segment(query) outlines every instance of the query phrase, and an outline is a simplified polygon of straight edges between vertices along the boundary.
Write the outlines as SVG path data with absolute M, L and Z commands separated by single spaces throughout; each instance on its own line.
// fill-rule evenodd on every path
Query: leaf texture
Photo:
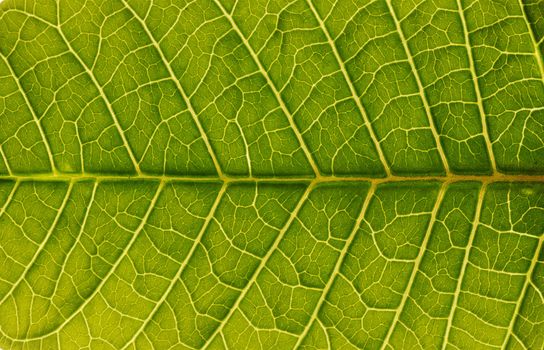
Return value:
M 70 0 L 5 0 L 0 6 L 0 349 L 544 349 L 544 0 Z

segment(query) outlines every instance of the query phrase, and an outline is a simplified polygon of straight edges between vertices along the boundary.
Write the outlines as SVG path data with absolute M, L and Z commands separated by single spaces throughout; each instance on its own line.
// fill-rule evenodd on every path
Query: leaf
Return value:
M 413 1 L 245 0 L 151 1 L 39 0 L 7 0 L 0 4 L 0 309 L 0 348 L 9 349 L 293 349 L 478 349 L 482 348 L 543 349 L 544 343 L 544 1 L 540 0 L 421 0 Z

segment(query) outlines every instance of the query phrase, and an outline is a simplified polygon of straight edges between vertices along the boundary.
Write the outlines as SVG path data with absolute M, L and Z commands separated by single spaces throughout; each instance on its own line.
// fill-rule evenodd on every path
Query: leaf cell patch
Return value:
M 2 349 L 544 349 L 544 0 L 152 0 L 6 0 L 0 3 L 0 340 Z

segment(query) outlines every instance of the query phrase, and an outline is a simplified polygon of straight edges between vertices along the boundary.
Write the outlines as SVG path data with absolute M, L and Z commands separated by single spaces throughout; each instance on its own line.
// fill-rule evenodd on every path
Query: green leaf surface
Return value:
M 0 5 L 0 349 L 537 349 L 544 347 L 544 0 L 4 0 Z

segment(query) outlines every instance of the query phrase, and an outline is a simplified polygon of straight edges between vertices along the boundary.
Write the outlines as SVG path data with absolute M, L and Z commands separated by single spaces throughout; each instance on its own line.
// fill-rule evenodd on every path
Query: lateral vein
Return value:
M 8 291 L 0 301 L 1 306 L 5 301 L 17 287 L 26 276 L 31 267 L 33 266 L 39 255 L 44 249 L 52 234 L 57 227 L 58 222 L 66 206 L 70 196 L 73 189 L 74 182 L 70 180 L 70 182 L 63 200 L 51 225 L 43 240 L 32 257 L 32 258 L 24 270 Z
M 306 0 L 321 28 L 327 39 L 328 43 L 331 48 L 333 53 L 351 93 L 352 97 L 356 104 L 361 114 L 364 123 L 369 132 L 370 136 L 387 176 L 391 176 L 391 171 L 382 149 L 373 128 L 367 113 L 358 95 L 343 61 L 337 49 L 336 44 L 332 38 L 325 24 L 314 5 L 312 0 Z
M 125 349 L 130 346 L 131 343 L 135 341 L 140 333 L 144 330 L 148 323 L 154 316 L 171 292 L 176 283 L 185 269 L 201 241 L 219 205 L 228 185 L 224 183 L 219 191 L 213 204 L 197 236 L 186 257 L 181 264 L 171 282 L 161 297 L 157 302 L 147 318 L 138 329 L 133 336 L 121 349 Z
M 539 51 L 539 44 L 530 25 L 523 1 L 519 0 L 518 1 L 524 18 L 524 22 L 527 24 L 527 28 L 532 41 L 532 43 L 534 47 L 534 54 L 537 61 L 537 64 L 540 70 L 541 76 L 541 77 L 544 81 L 544 64 L 542 56 Z
M 508 341 L 513 334 L 514 336 L 514 328 L 516 319 L 519 317 L 519 313 L 523 302 L 527 294 L 528 287 L 532 278 L 532 276 L 539 259 L 539 256 L 541 252 L 544 240 L 544 235 L 541 235 L 539 239 L 538 238 L 538 243 L 530 265 L 526 275 L 525 281 L 519 297 L 516 303 L 516 306 L 509 324 L 507 333 L 502 344 L 502 348 L 506 348 Z
M 445 335 L 443 336 L 444 341 L 442 345 L 442 350 L 446 350 L 451 329 L 453 325 L 453 320 L 457 306 L 464 276 L 467 267 L 470 254 L 479 223 L 483 205 L 483 203 L 487 188 L 487 184 L 484 184 L 480 190 L 474 219 L 473 220 L 473 224 L 468 243 L 466 247 L 462 265 L 458 278 L 455 292 L 454 293 L 454 297 L 448 318 Z
M 9 176 L 11 176 L 13 175 L 13 171 L 12 171 L 9 163 L 5 153 L 3 149 L 3 145 L 0 144 L 0 155 L 3 161 L 6 166 L 6 170 L 7 170 Z
M 19 90 L 24 100 L 27 105 L 30 112 L 37 127 L 45 147 L 48 157 L 52 172 L 56 175 L 57 171 L 52 152 L 44 131 L 33 107 L 29 100 L 25 90 L 23 88 L 19 80 L 19 77 L 17 76 L 12 68 L 10 63 L 6 57 L 2 54 L 0 54 L 14 79 Z
M 409 296 L 423 257 L 426 251 L 436 220 L 437 215 L 443 200 L 447 188 L 447 184 L 443 183 L 440 188 L 437 196 L 435 204 L 430 217 L 428 226 L 422 243 L 414 263 L 410 277 L 400 303 L 397 309 L 393 320 L 381 347 L 382 350 L 386 349 L 389 342 L 394 331 L 395 327 L 400 320 L 400 316 L 403 310 Z
M 332 272 L 326 285 L 321 294 L 320 298 L 317 303 L 311 316 L 303 331 L 299 337 L 293 349 L 297 349 L 302 343 L 306 337 L 313 323 L 316 319 L 323 304 L 338 275 L 347 255 L 347 253 L 352 245 L 356 235 L 359 230 L 365 214 L 369 205 L 370 201 L 374 195 L 377 184 L 374 183 L 369 189 L 355 224 L 339 256 Z
M 249 43 L 232 17 L 218 0 L 214 0 L 215 3 L 222 12 L 224 17 L 228 20 L 232 27 L 239 37 L 250 54 L 253 60 L 257 66 L 273 92 L 278 103 L 279 103 L 280 107 L 287 118 L 294 133 L 297 138 L 301 148 L 303 151 L 316 177 L 320 177 L 321 173 L 297 126 L 292 115 L 285 104 L 281 95 L 265 69 L 264 68 L 257 55 Z
M 470 73 L 472 78 L 475 90 L 478 107 L 482 125 L 482 132 L 488 152 L 493 174 L 497 172 L 497 165 L 494 153 L 493 154 L 492 143 L 489 136 L 487 125 L 487 118 L 481 95 L 481 89 L 475 67 L 473 52 L 465 16 L 465 12 L 461 4 L 461 0 L 457 0 L 457 5 L 463 29 L 465 45 L 468 57 Z
M 389 11 L 394 22 L 405 52 L 414 77 L 416 81 L 421 99 L 428 118 L 429 126 L 435 141 L 437 149 L 447 175 L 450 174 L 450 170 L 446 155 L 441 144 L 438 129 L 433 119 L 432 115 L 426 95 L 411 53 L 399 21 L 391 4 L 391 0 L 386 0 Z
M 241 302 L 245 297 L 254 283 L 256 283 L 257 278 L 266 265 L 266 264 L 279 245 L 285 234 L 298 214 L 303 205 L 306 201 L 310 193 L 314 189 L 314 184 L 310 184 L 307 188 L 295 207 L 287 221 L 276 237 L 272 245 L 268 250 L 266 254 L 262 259 L 257 268 L 252 275 L 246 286 L 238 296 L 235 302 L 223 320 L 220 324 L 209 337 L 207 341 L 203 346 L 202 349 L 206 349 L 210 345 L 217 335 L 217 334 L 221 332 L 223 328 L 238 308 Z
M 11 202 L 21 182 L 20 180 L 16 180 L 16 181 L 11 190 L 6 200 L 0 209 L 0 219 L 4 213 L 7 209 Z
M 192 117 L 194 122 L 198 129 L 209 153 L 219 176 L 223 176 L 222 170 L 217 159 L 217 157 L 214 151 L 203 127 L 199 120 L 190 100 L 175 74 L 170 64 L 166 58 L 160 46 L 153 36 L 144 20 L 139 17 L 138 15 L 126 1 L 127 0 L 122 0 L 125 7 L 131 12 L 133 16 L 140 24 L 161 58 L 163 65 L 167 70 L 176 87 L 182 96 Z
M 98 82 L 94 74 L 83 61 L 72 46 L 64 34 L 60 21 L 60 16 L 58 12 L 57 14 L 58 25 L 54 26 L 65 44 L 69 49 L 69 50 L 87 74 L 95 86 L 104 102 L 112 119 L 112 120 L 117 131 L 122 140 L 128 155 L 131 160 L 137 174 L 141 174 L 139 163 L 136 158 L 122 128 L 110 102 L 102 87 Z M 58 11 L 60 6 L 56 6 Z
M 146 224 L 149 217 L 155 206 L 160 194 L 165 184 L 164 182 L 160 182 L 140 223 L 129 241 L 111 268 L 94 290 L 77 309 L 72 312 L 73 313 L 61 323 L 40 336 L 31 337 L 27 337 L 23 339 L 14 338 L 4 335 L 7 338 L 13 341 L 22 340 L 27 341 L 43 339 L 60 330 L 82 311 L 94 298 L 94 297 L 101 289 L 117 269 L 123 259 L 128 256 L 128 252 L 135 242 L 139 234 Z

